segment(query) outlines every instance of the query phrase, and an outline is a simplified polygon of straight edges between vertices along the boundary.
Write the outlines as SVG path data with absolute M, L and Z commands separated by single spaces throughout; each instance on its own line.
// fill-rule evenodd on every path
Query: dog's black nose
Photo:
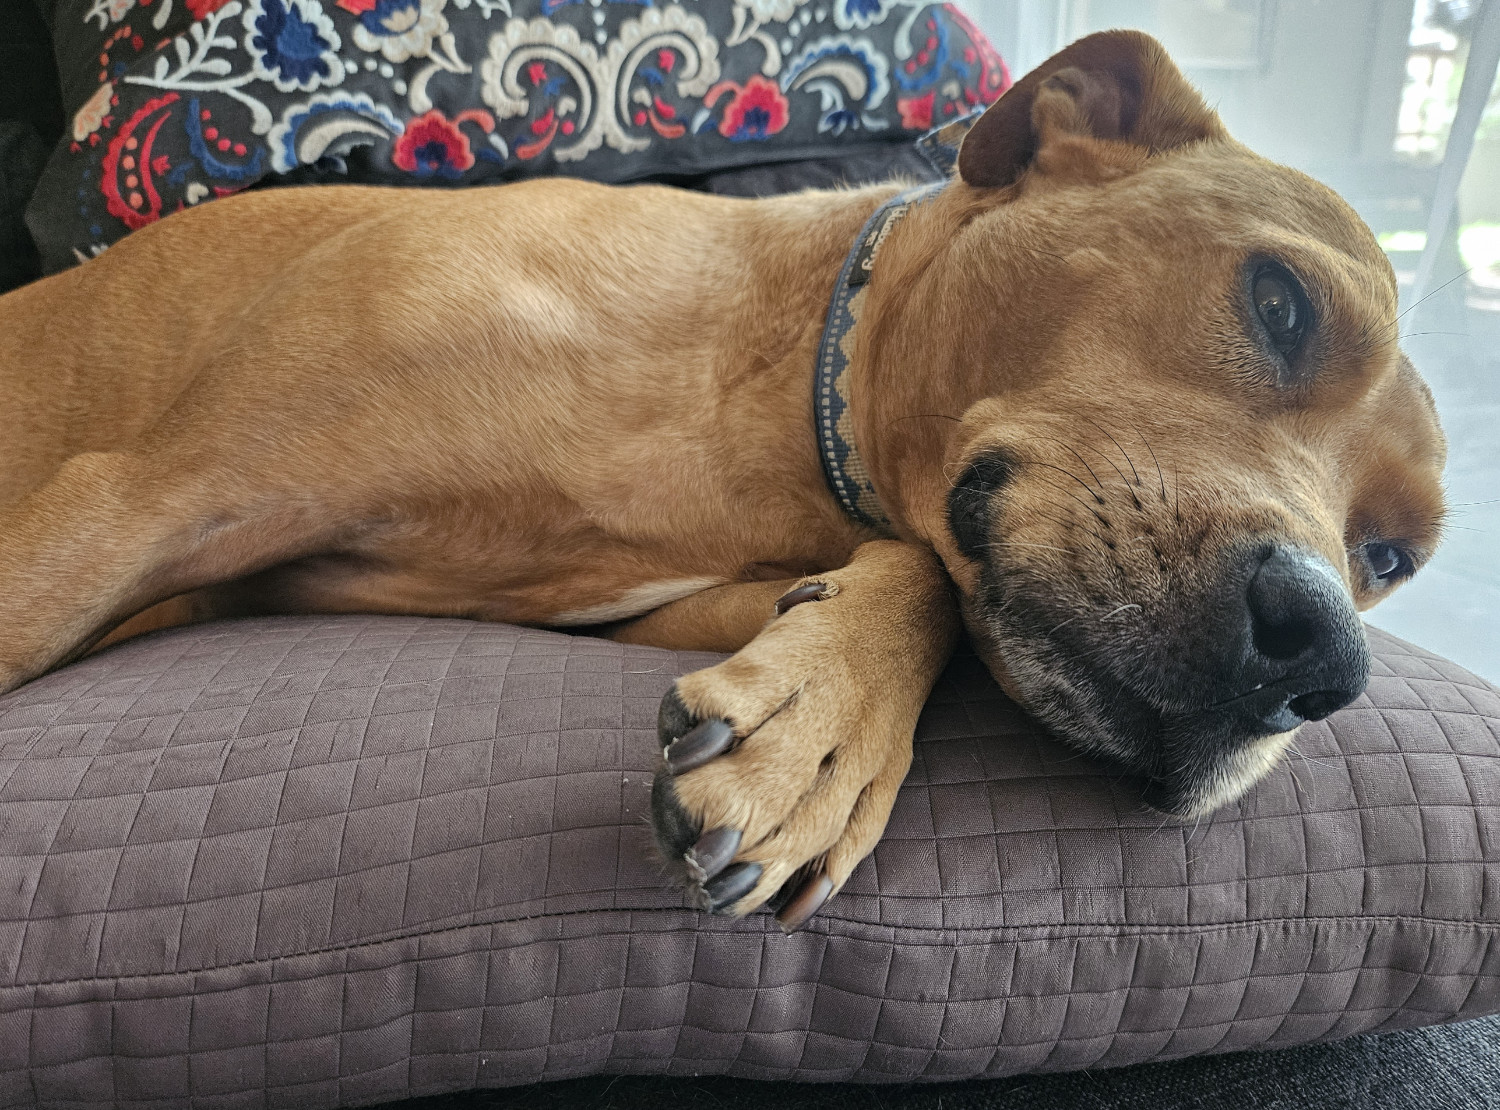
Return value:
M 1307 720 L 1320 720 L 1354 700 L 1367 685 L 1370 663 L 1368 646 L 1359 617 L 1339 575 L 1321 554 L 1283 544 L 1274 546 L 1253 571 L 1246 590 L 1248 632 L 1246 678 L 1267 684 L 1267 697 L 1254 710 L 1273 731 L 1285 731 Z

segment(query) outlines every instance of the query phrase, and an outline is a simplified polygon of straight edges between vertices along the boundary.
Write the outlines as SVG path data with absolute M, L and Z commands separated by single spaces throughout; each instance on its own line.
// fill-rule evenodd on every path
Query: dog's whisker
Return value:
M 1137 603 L 1125 603 L 1106 613 L 1096 617 L 1096 621 L 1108 620 L 1129 609 L 1142 610 L 1142 606 Z M 1067 625 L 1082 618 L 1095 617 L 1092 612 L 1079 612 L 1069 617 L 1057 625 L 1048 633 L 1049 637 Z M 1087 648 L 1080 654 L 1079 659 L 1087 659 L 1097 652 L 1104 650 L 1108 645 L 1096 645 L 1091 648 Z
M 1295 742 L 1288 746 L 1288 751 L 1296 756 L 1305 762 L 1321 767 L 1332 765 L 1325 761 L 1308 756 L 1302 752 Z
M 1076 449 L 1069 445 L 1063 444 L 1069 452 L 1073 454 L 1085 468 L 1089 473 L 1102 494 L 1104 487 L 1102 482 L 1093 469 Z
M 1097 474 L 1078 451 L 1065 441 L 1054 437 L 1040 436 L 1029 437 L 1037 441 L 1054 443 L 1072 454 L 1084 467 L 1093 478 L 1098 490 L 1096 495 L 1103 495 L 1104 487 Z M 1088 487 L 1093 493 L 1095 487 Z
M 1088 511 L 1098 520 L 1102 523 L 1107 523 L 1104 517 L 1099 513 L 1095 507 L 1086 502 L 1081 498 L 1070 490 L 1051 483 L 1048 483 L 1052 488 L 1057 490 L 1064 495 L 1072 499 Z M 1039 464 L 1044 466 L 1049 464 Z
M 1151 456 L 1154 465 L 1158 473 L 1162 503 L 1165 504 L 1167 500 L 1165 480 L 1162 468 L 1153 447 L 1138 426 L 1134 429 Z
M 1134 485 L 1140 486 L 1140 476 L 1129 455 L 1117 438 L 1106 428 L 1090 417 L 1085 416 L 1084 419 L 1107 437 L 1118 449 L 1130 468 L 1134 477 Z M 1112 460 L 1108 460 L 1120 475 L 1122 482 L 1126 482 L 1124 474 Z M 1103 452 L 1099 452 L 1105 458 Z
M 1311 793 L 1308 789 L 1302 782 L 1300 777 L 1297 773 L 1296 763 L 1289 759 L 1286 764 L 1294 784 L 1294 789 L 1299 793 L 1311 797 Z
M 1044 462 L 1037 460 L 1026 460 L 1023 465 L 1035 466 L 1057 471 L 1072 479 L 1084 487 L 1097 504 L 1101 505 L 1106 504 L 1105 499 L 1093 488 L 1076 475 L 1064 468 L 1051 463 Z M 1097 516 L 1099 515 L 1095 509 L 1080 500 L 1082 504 Z
M 1396 316 L 1394 323 L 1398 323 L 1406 315 L 1414 310 L 1426 301 L 1452 284 L 1468 276 L 1472 271 L 1474 267 L 1466 267 L 1456 275 L 1430 291 L 1417 301 L 1408 307 Z
M 1287 764 L 1297 786 L 1305 792 L 1310 803 L 1315 803 L 1316 797 L 1316 775 L 1309 771 L 1309 785 L 1304 787 L 1301 781 L 1301 777 L 1297 774 L 1296 761 L 1288 760 Z M 1301 760 L 1315 766 L 1321 766 L 1321 763 L 1306 756 L 1293 743 L 1287 749 Z
M 992 541 L 982 545 L 989 548 L 1014 547 L 1044 549 L 1069 554 L 1076 553 L 1071 549 L 1051 545 L 1018 541 Z
M 1052 515 L 1036 509 L 1028 509 L 1027 513 L 1028 517 L 1032 517 L 1049 522 L 1065 529 L 1072 529 L 1080 526 L 1080 521 L 1073 519 L 1065 519 L 1061 517 Z
M 944 419 L 956 422 L 961 422 L 961 418 L 950 414 L 934 413 L 916 413 L 894 418 L 884 426 L 888 428 L 903 421 L 918 419 Z
M 1054 635 L 1064 627 L 1076 620 L 1085 615 L 1080 613 L 1066 619 L 1051 629 L 1047 634 L 1048 638 Z

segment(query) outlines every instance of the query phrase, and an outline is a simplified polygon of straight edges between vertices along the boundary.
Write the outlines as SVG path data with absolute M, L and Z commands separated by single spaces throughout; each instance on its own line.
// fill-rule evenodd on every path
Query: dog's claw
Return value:
M 796 605 L 815 600 L 822 600 L 827 587 L 825 583 L 812 583 L 794 588 L 777 599 L 774 606 L 775 612 L 778 616 L 783 614 Z
M 684 855 L 684 859 L 690 880 L 701 885 L 718 875 L 731 862 L 741 843 L 742 835 L 740 830 L 732 828 L 717 828 L 704 833 Z
M 819 873 L 808 879 L 789 897 L 776 913 L 776 920 L 783 932 L 789 934 L 800 928 L 818 911 L 831 895 L 833 890 L 832 880 L 825 873 Z
M 668 772 L 673 775 L 680 775 L 701 766 L 730 748 L 735 740 L 734 730 L 728 722 L 720 718 L 710 718 L 699 723 L 684 735 L 672 741 L 664 750 L 664 758 Z
M 751 862 L 743 862 L 724 871 L 705 885 L 704 889 L 710 901 L 710 912 L 719 913 L 737 902 L 751 891 L 758 883 L 763 872 L 762 864 Z
M 675 685 L 661 701 L 658 714 L 658 736 L 664 744 L 684 735 L 696 721 L 694 715 L 689 711 Z

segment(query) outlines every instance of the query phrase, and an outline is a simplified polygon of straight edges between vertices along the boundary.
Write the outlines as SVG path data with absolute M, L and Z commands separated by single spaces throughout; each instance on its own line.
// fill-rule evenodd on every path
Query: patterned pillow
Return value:
M 54 39 L 71 125 L 54 154 L 28 217 L 49 271 L 66 267 L 166 214 L 279 175 L 281 180 L 352 180 L 396 184 L 472 184 L 561 172 L 612 182 L 703 173 L 755 163 L 814 157 L 901 141 L 998 97 L 1010 82 L 1002 59 L 956 5 L 922 0 L 72 0 L 50 0 Z

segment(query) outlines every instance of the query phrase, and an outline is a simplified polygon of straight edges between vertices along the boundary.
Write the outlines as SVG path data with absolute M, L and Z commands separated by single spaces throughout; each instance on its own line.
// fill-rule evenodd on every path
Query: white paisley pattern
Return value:
M 540 19 L 511 21 L 491 39 L 489 56 L 481 67 L 483 100 L 503 119 L 527 113 L 538 90 L 548 95 L 547 84 L 531 66 L 549 63 L 561 71 L 569 88 L 558 95 L 543 135 L 563 134 L 552 150 L 559 162 L 577 161 L 607 141 L 612 148 L 625 153 L 645 149 L 652 142 L 648 135 L 632 134 L 630 130 L 653 122 L 669 129 L 682 126 L 662 117 L 661 107 L 647 86 L 635 84 L 644 60 L 655 51 L 672 57 L 670 69 L 678 97 L 702 96 L 719 77 L 718 46 L 702 19 L 677 6 L 650 10 L 624 24 L 602 57 L 574 28 Z M 659 57 L 652 74 L 663 79 Z M 523 85 L 523 69 L 529 87 Z
M 351 35 L 355 43 L 362 50 L 383 55 L 390 62 L 403 62 L 413 57 L 421 57 L 430 54 L 434 41 L 448 34 L 449 26 L 443 12 L 445 0 L 407 0 L 393 4 L 387 1 L 362 14 Z

